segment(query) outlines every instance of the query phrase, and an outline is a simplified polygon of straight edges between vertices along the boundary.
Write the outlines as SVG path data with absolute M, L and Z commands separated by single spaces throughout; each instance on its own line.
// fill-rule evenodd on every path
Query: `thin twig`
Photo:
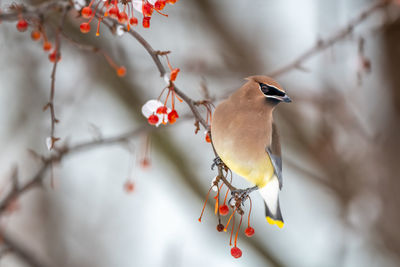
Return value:
M 59 138 L 55 137 L 55 124 L 59 122 L 55 115 L 54 99 L 55 95 L 55 88 L 56 72 L 58 63 L 61 56 L 60 51 L 61 45 L 60 36 L 60 32 L 62 31 L 66 16 L 70 8 L 70 7 L 66 6 L 63 10 L 62 14 L 56 34 L 55 49 L 53 53 L 55 54 L 54 62 L 51 74 L 51 78 L 50 91 L 49 102 L 45 105 L 44 110 L 49 109 L 50 111 L 51 125 L 50 138 L 49 143 L 50 141 L 49 148 L 50 150 L 54 148 L 55 142 L 59 140 Z
M 292 62 L 269 74 L 272 77 L 277 77 L 282 75 L 292 70 L 297 69 L 301 69 L 303 68 L 302 64 L 307 60 L 322 51 L 332 46 L 345 38 L 353 32 L 354 28 L 360 24 L 364 21 L 371 15 L 376 12 L 384 8 L 389 5 L 393 1 L 389 0 L 380 0 L 377 1 L 360 13 L 353 19 L 342 29 L 335 34 L 325 39 L 319 39 L 314 46 L 310 48 L 304 52 L 294 60 Z

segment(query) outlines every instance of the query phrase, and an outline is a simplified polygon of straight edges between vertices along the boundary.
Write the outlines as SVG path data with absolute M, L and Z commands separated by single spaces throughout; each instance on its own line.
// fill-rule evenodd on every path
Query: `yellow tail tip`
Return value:
M 269 224 L 274 225 L 274 224 L 278 226 L 279 228 L 283 228 L 284 224 L 284 222 L 279 220 L 275 220 L 268 216 L 267 215 L 266 219 Z

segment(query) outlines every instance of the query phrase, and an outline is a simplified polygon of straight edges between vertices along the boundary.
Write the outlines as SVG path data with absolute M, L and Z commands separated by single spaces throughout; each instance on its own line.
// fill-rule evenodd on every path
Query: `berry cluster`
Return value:
M 33 29 L 31 33 L 31 37 L 33 41 L 38 41 L 43 40 L 43 49 L 46 53 L 51 51 L 53 46 L 52 46 L 51 42 L 49 42 L 45 31 L 43 25 L 38 22 L 34 21 L 29 22 L 21 16 L 17 22 L 16 27 L 19 32 L 26 32 L 27 30 L 30 25 Z M 61 54 L 58 52 L 56 47 L 49 55 L 48 57 L 50 62 L 52 62 L 59 61 L 61 58 Z
M 138 25 L 138 18 L 134 14 L 134 9 L 143 14 L 142 24 L 144 28 L 149 28 L 152 14 L 155 11 L 162 15 L 169 16 L 165 14 L 161 13 L 167 3 L 172 4 L 176 3 L 178 0 L 106 0 L 92 0 L 89 4 L 81 9 L 81 16 L 89 20 L 80 24 L 80 29 L 82 33 L 86 33 L 90 32 L 91 28 L 90 22 L 97 16 L 98 20 L 96 35 L 100 35 L 100 24 L 104 17 L 109 17 L 115 19 L 121 24 L 126 25 L 128 32 L 131 28 L 129 27 Z
M 176 93 L 174 88 L 174 83 L 180 70 L 179 68 L 172 68 L 172 67 L 167 56 L 165 55 L 167 59 L 168 65 L 170 72 L 168 79 L 167 77 L 168 86 L 163 89 L 160 95 L 157 100 L 150 100 L 145 103 L 142 108 L 142 113 L 147 119 L 149 124 L 156 126 L 159 126 L 161 123 L 165 125 L 169 122 L 171 124 L 175 123 L 179 117 L 178 113 L 175 109 L 175 98 L 182 103 L 182 101 Z M 163 103 L 160 101 L 167 89 L 168 92 Z M 171 97 L 171 109 L 167 105 L 168 101 Z
M 225 195 L 224 200 L 222 205 L 220 205 L 219 198 L 224 183 L 222 183 L 220 187 L 218 184 L 220 179 L 216 178 L 212 183 L 211 187 L 208 191 L 204 205 L 200 216 L 198 220 L 200 223 L 211 191 L 211 189 L 218 192 L 214 198 L 215 200 L 215 214 L 218 215 L 218 224 L 216 228 L 218 232 L 226 232 L 231 222 L 232 224 L 229 246 L 235 245 L 231 249 L 231 255 L 235 258 L 240 258 L 242 255 L 242 251 L 237 246 L 237 240 L 240 229 L 242 222 L 244 212 L 241 207 L 243 201 L 233 199 L 226 204 L 227 198 L 230 191 L 228 187 Z M 252 202 L 249 196 L 250 206 L 248 217 L 248 225 L 244 232 L 247 237 L 253 236 L 255 232 L 253 227 L 250 226 L 250 218 L 252 206 Z M 233 245 L 232 243 L 233 235 L 235 228 L 235 215 L 237 212 L 240 216 L 240 220 L 239 225 L 236 232 Z M 222 225 L 220 216 L 225 216 L 229 214 L 230 209 L 233 210 L 227 222 L 226 226 Z
M 157 100 L 150 100 L 145 103 L 142 108 L 142 113 L 147 119 L 149 124 L 156 126 L 158 126 L 162 123 L 165 126 L 168 122 L 171 124 L 175 123 L 179 116 L 175 108 L 175 97 L 180 101 L 182 101 L 176 94 L 173 87 L 165 87 L 160 96 Z M 159 101 L 166 89 L 168 89 L 168 92 L 164 102 Z M 168 107 L 167 104 L 169 98 L 171 98 L 171 108 Z

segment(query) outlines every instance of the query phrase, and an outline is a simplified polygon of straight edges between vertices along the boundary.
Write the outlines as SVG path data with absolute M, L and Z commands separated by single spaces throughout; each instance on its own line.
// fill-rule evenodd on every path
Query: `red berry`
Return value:
M 82 33 L 86 33 L 90 32 L 91 27 L 89 23 L 82 23 L 80 26 L 80 30 Z
M 217 227 L 216 226 L 218 232 L 222 232 L 224 229 L 224 225 L 222 224 L 218 224 Z
M 31 32 L 31 36 L 32 40 L 36 41 L 40 39 L 41 35 L 40 31 L 36 30 L 34 30 Z
M 175 123 L 177 118 L 179 118 L 179 116 L 176 110 L 172 110 L 168 115 L 168 120 L 170 123 L 171 124 Z
M 151 17 L 144 17 L 142 23 L 143 27 L 145 28 L 149 28 L 150 26 L 150 21 Z
M 158 114 L 167 114 L 168 113 L 167 110 L 168 108 L 166 106 L 162 106 L 160 107 L 156 110 L 157 115 Z
M 245 230 L 245 235 L 249 237 L 253 236 L 255 231 L 254 232 L 254 228 L 253 228 L 249 226 L 249 228 L 248 226 Z
M 50 51 L 52 47 L 52 44 L 51 43 L 46 41 L 46 42 L 43 43 L 43 50 L 46 51 Z
M 128 180 L 124 185 L 124 188 L 127 193 L 132 193 L 134 190 L 134 185 L 132 181 Z
M 150 159 L 149 158 L 145 158 L 141 160 L 140 163 L 141 167 L 145 169 L 146 168 L 150 167 L 151 163 Z
M 89 18 L 93 15 L 91 14 L 93 13 L 91 8 L 89 7 L 84 7 L 81 12 L 82 17 L 85 18 Z
M 159 0 L 155 2 L 154 7 L 156 10 L 160 11 L 164 8 L 166 4 L 166 0 Z
M 157 115 L 153 114 L 154 115 L 149 116 L 148 121 L 151 125 L 156 125 L 158 123 L 159 119 Z
M 60 61 L 61 57 L 59 53 L 56 52 L 58 51 L 53 51 L 53 52 L 49 54 L 49 58 L 50 62 L 55 62 L 57 59 L 57 62 Z
M 118 19 L 119 23 L 123 24 L 128 21 L 128 16 L 126 12 L 123 11 L 118 14 Z
M 118 10 L 117 6 L 113 6 L 113 7 L 109 9 L 108 13 L 111 18 L 113 18 L 118 19 L 119 13 L 119 8 Z
M 146 1 L 146 2 L 143 3 L 142 8 L 143 15 L 146 17 L 150 17 L 152 15 L 153 11 L 153 5 Z
M 131 17 L 129 21 L 130 24 L 134 26 L 136 26 L 138 23 L 138 19 L 135 17 Z
M 211 143 L 211 139 L 209 134 L 207 131 L 205 138 L 206 142 Z
M 122 66 L 118 68 L 117 70 L 117 74 L 120 78 L 121 77 L 125 76 L 126 72 L 126 68 Z
M 17 23 L 16 28 L 17 26 L 17 30 L 21 32 L 25 32 L 26 31 L 28 26 L 28 22 L 26 20 L 22 19 L 20 19 Z
M 220 215 L 223 215 L 224 216 L 228 214 L 229 212 L 229 208 L 228 206 L 224 204 L 225 205 L 220 206 L 219 209 Z
M 235 246 L 235 248 L 234 246 L 231 250 L 231 255 L 235 258 L 240 258 L 242 256 L 242 252 L 239 248 Z

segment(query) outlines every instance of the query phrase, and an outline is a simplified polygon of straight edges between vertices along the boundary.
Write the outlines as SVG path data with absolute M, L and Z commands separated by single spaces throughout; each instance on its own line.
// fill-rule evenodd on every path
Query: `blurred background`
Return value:
M 252 225 L 257 233 L 251 238 L 239 234 L 238 246 L 244 253 L 239 260 L 230 255 L 229 234 L 216 232 L 217 220 L 213 213 L 214 201 L 211 197 L 202 222 L 197 222 L 206 193 L 216 173 L 209 169 L 214 155 L 201 130 L 196 136 L 193 118 L 182 119 L 174 125 L 161 126 L 149 134 L 151 167 L 143 169 L 137 162 L 142 158 L 147 135 L 141 134 L 121 145 L 99 146 L 66 156 L 60 163 L 53 166 L 55 187 L 51 188 L 49 171 L 45 172 L 44 186 L 31 190 L 19 198 L 16 210 L 1 216 L 1 229 L 24 250 L 47 266 L 97 266 L 400 266 L 400 193 L 400 34 L 399 5 L 394 2 L 372 14 L 345 38 L 302 63 L 301 67 L 281 73 L 277 79 L 293 100 L 292 105 L 279 105 L 274 115 L 280 131 L 283 150 L 284 184 L 280 199 L 285 225 L 283 229 L 267 224 L 261 197 L 253 193 Z M 193 99 L 204 99 L 202 87 L 206 85 L 215 104 L 244 83 L 243 77 L 256 74 L 270 74 L 291 62 L 321 39 L 328 38 L 347 26 L 350 20 L 375 2 L 371 0 L 304 1 L 286 0 L 281 1 L 181 0 L 163 10 L 170 16 L 153 15 L 150 29 L 135 28 L 155 49 L 172 51 L 169 58 L 173 66 L 181 68 L 176 85 Z M 55 104 L 57 119 L 56 136 L 61 138 L 60 144 L 71 145 L 104 137 L 115 136 L 148 124 L 139 110 L 147 100 L 157 98 L 165 85 L 149 55 L 130 35 L 114 36 L 102 25 L 100 37 L 80 34 L 77 12 L 70 12 L 66 19 L 64 32 L 81 43 L 103 48 L 119 64 L 126 66 L 128 75 L 120 79 L 101 55 L 82 50 L 63 39 L 61 45 L 62 59 L 57 66 Z M 0 23 L 0 197 L 10 189 L 13 166 L 17 166 L 20 184 L 27 182 L 38 169 L 41 161 L 28 150 L 48 156 L 46 142 L 50 129 L 50 115 L 42 110 L 49 97 L 52 64 L 39 44 L 32 41 L 29 32 L 19 34 L 13 21 Z M 0 266 L 29 266 L 18 253 L 1 253 Z M 241 177 L 233 176 L 233 185 L 242 188 L 249 186 Z M 45 19 L 55 29 L 59 13 L 55 12 Z M 182 116 L 191 112 L 184 103 L 177 103 L 177 110 Z M 128 194 L 123 188 L 127 180 L 134 182 L 134 191 Z M 3 11 L 12 1 L 1 1 Z M 27 4 L 36 5 L 43 1 L 23 1 Z M 50 40 L 55 40 L 50 26 L 48 32 Z

